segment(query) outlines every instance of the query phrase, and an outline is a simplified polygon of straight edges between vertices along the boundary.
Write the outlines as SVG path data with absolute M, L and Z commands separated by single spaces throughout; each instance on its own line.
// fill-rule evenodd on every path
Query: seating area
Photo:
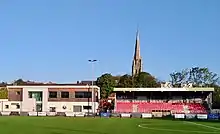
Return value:
M 188 107 L 188 111 L 189 109 L 190 113 L 195 114 L 200 114 L 207 113 L 206 109 L 205 108 L 202 104 L 196 103 L 190 103 L 185 105 L 189 106 Z
M 129 102 L 119 102 L 116 104 L 117 108 L 116 106 L 116 111 L 120 113 L 128 113 L 133 112 L 132 109 L 133 104 Z
M 168 111 L 172 111 L 172 113 L 184 113 L 183 105 L 184 106 L 182 103 L 174 103 L 176 104 L 170 103 L 160 103 L 144 102 L 129 102 L 123 101 L 125 102 L 117 102 L 116 105 L 116 112 L 123 113 L 130 113 L 134 112 L 147 113 L 158 110 L 163 110 L 163 111 L 167 110 Z
M 188 104 L 180 103 L 173 103 L 155 102 L 146 102 L 142 101 L 138 102 L 122 101 L 120 101 L 116 103 L 116 107 L 115 112 L 122 113 L 130 113 L 135 112 L 146 113 L 150 113 L 150 112 L 159 110 L 162 111 L 170 111 L 173 113 L 186 113 L 186 111 L 187 110 L 183 109 L 187 107 L 189 113 L 196 114 L 200 114 L 207 113 L 206 109 L 205 108 L 202 104 L 196 103 L 186 103 Z

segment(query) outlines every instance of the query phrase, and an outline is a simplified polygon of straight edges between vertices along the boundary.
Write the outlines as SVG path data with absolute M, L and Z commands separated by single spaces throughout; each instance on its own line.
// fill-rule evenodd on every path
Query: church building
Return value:
M 132 68 L 132 76 L 134 76 L 138 74 L 143 71 L 143 66 L 142 59 L 140 53 L 140 41 L 139 32 L 137 29 L 136 37 L 135 50 L 133 59 Z

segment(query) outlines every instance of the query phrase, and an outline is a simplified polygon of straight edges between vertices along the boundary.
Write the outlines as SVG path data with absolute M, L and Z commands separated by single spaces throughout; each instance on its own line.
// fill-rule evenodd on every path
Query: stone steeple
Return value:
M 136 37 L 135 50 L 133 59 L 132 70 L 132 76 L 134 76 L 139 73 L 142 72 L 143 69 L 142 65 L 143 67 L 142 63 L 142 59 L 140 53 L 140 41 L 139 34 L 139 30 L 137 30 Z

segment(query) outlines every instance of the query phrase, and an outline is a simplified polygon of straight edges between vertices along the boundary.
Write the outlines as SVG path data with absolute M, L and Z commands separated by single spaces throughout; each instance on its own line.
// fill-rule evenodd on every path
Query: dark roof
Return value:
M 66 83 L 62 84 L 48 83 L 49 84 L 45 83 L 47 84 L 43 83 L 30 83 L 32 84 L 28 83 L 26 84 L 18 84 L 18 86 L 86 86 L 86 84 L 80 84 L 82 83 L 76 84 L 70 84 Z
M 93 82 L 94 85 L 96 85 L 96 81 L 81 81 L 81 82 L 78 83 L 81 84 L 92 85 L 92 82 Z

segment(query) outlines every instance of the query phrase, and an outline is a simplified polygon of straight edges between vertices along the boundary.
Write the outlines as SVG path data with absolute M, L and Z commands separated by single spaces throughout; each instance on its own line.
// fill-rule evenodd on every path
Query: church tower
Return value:
M 133 59 L 132 68 L 132 76 L 134 76 L 138 74 L 143 71 L 142 59 L 140 53 L 140 43 L 139 32 L 137 29 L 136 37 L 135 50 Z

